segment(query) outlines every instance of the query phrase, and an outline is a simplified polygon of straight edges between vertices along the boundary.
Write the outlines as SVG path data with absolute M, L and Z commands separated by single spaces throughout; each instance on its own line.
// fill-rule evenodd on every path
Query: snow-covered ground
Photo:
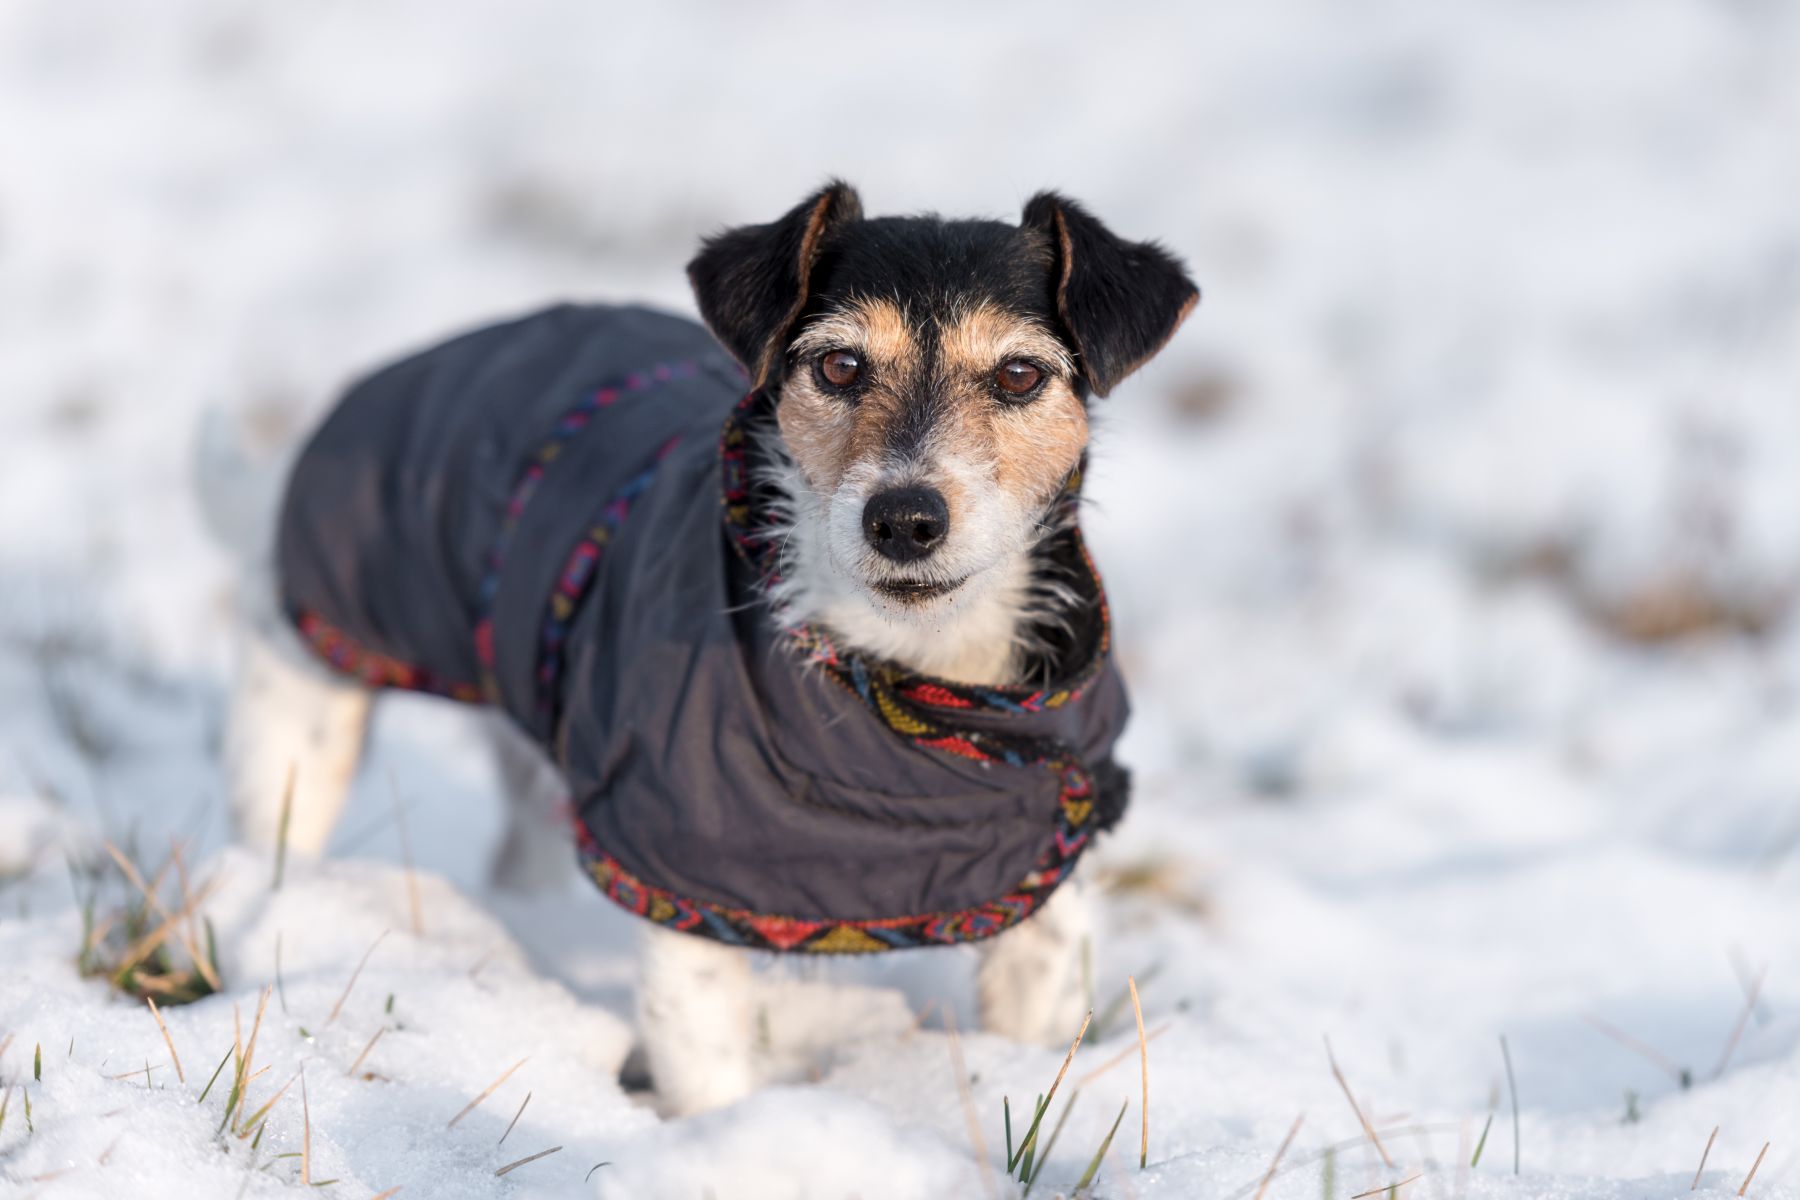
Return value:
M 1586 0 L 1565 4 L 934 5 L 680 4 L 13 0 L 0 9 L 0 945 L 0 1194 L 265 1197 L 333 1179 L 324 1196 L 892 1197 L 1001 1195 L 1002 1096 L 1027 1112 L 1060 1057 L 973 1034 L 967 955 L 947 951 L 768 979 L 768 1088 L 726 1112 L 666 1123 L 616 1079 L 630 1042 L 631 925 L 571 876 L 548 896 L 495 895 L 484 883 L 499 824 L 494 783 L 459 714 L 425 699 L 390 703 L 331 862 L 285 869 L 228 847 L 213 765 L 228 644 L 226 562 L 203 535 L 186 478 L 195 419 L 207 404 L 236 409 L 272 443 L 305 427 L 350 372 L 451 328 L 568 295 L 688 304 L 679 267 L 701 232 L 778 213 L 829 172 L 857 182 L 871 210 L 1010 213 L 1038 186 L 1062 186 L 1127 234 L 1161 237 L 1188 258 L 1208 297 L 1168 354 L 1104 404 L 1089 520 L 1135 694 L 1136 806 L 1097 858 L 1114 886 L 1094 967 L 1101 1007 L 1136 973 L 1152 1033 L 1148 1168 L 1138 1170 L 1139 1080 L 1128 1008 L 1079 1051 L 1071 1081 L 1131 1053 L 1082 1089 L 1033 1195 L 1070 1193 L 1122 1101 L 1130 1107 L 1093 1191 L 1103 1197 L 1249 1198 L 1301 1112 L 1270 1197 L 1348 1196 L 1422 1173 L 1403 1196 L 1655 1196 L 1687 1191 L 1715 1125 L 1700 1192 L 1733 1195 L 1769 1141 L 1748 1196 L 1800 1195 L 1800 249 L 1800 11 L 1772 0 Z M 130 840 L 153 867 L 177 834 L 216 935 L 224 994 L 164 1011 L 183 1080 L 148 1009 L 75 972 L 82 923 L 65 863 Z M 304 1069 L 255 1140 L 221 1132 L 227 1085 L 198 1095 L 276 974 L 248 1110 Z M 414 933 L 394 795 L 407 807 L 424 927 Z M 980 1146 L 974 1146 L 943 1012 L 958 1014 Z M 1328 1063 L 1325 1037 L 1394 1166 L 1368 1145 Z M 467 1118 L 449 1119 L 523 1059 Z

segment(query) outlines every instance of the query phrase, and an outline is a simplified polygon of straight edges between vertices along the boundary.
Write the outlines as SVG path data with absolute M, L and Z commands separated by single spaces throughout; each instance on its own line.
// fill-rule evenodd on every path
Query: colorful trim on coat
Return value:
M 1026 877 L 1001 897 L 970 908 L 890 918 L 838 920 L 763 913 L 683 897 L 639 878 L 600 846 L 589 829 L 577 819 L 577 839 L 585 868 L 609 900 L 656 924 L 750 949 L 829 954 L 852 954 L 968 942 L 992 936 L 1028 918 L 1069 873 L 1099 827 L 1094 777 L 1072 748 L 1057 741 L 959 723 L 955 714 L 1013 715 L 1051 710 L 1077 700 L 1099 673 L 1110 650 L 1110 625 L 1102 586 L 1077 528 L 1070 528 L 1101 605 L 1096 650 L 1071 680 L 1046 689 L 977 687 L 908 673 L 893 664 L 841 652 L 821 631 L 802 627 L 789 632 L 796 650 L 863 703 L 894 733 L 924 751 L 949 754 L 980 764 L 1049 770 L 1059 783 L 1056 818 L 1046 844 Z M 778 546 L 758 527 L 753 510 L 745 424 L 761 398 L 754 392 L 735 408 L 720 437 L 723 518 L 734 547 L 771 582 L 778 577 Z M 1057 503 L 1075 505 L 1080 481 L 1077 470 Z
M 477 614 L 474 630 L 475 651 L 484 675 L 483 685 L 490 700 L 498 701 L 497 685 L 494 679 L 495 661 L 493 606 L 499 587 L 501 572 L 524 511 L 540 485 L 551 464 L 558 459 L 569 441 L 587 426 L 595 415 L 624 396 L 663 384 L 693 378 L 700 369 L 697 361 L 690 360 L 669 364 L 657 364 L 646 371 L 630 373 L 620 383 L 596 389 L 560 416 L 551 435 L 538 449 L 510 492 L 498 535 L 488 557 L 487 568 L 476 595 Z
M 540 635 L 536 677 L 536 710 L 546 721 L 546 728 L 554 730 L 560 717 L 557 701 L 557 688 L 563 665 L 567 632 L 596 575 L 596 569 L 638 497 L 649 487 L 664 459 L 681 443 L 680 435 L 670 438 L 655 454 L 649 464 L 625 484 L 602 510 L 599 518 L 576 545 L 559 573 L 548 604 Z
M 426 669 L 371 649 L 312 610 L 294 607 L 288 615 L 304 642 L 330 666 L 372 688 L 393 688 L 423 692 L 465 702 L 480 702 L 483 698 L 482 688 L 476 684 L 445 678 Z

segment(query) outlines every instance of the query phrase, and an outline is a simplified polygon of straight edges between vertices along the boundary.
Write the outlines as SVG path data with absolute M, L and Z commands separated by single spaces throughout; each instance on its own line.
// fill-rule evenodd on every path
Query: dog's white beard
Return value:
M 966 582 L 946 596 L 919 605 L 886 598 L 859 583 L 844 562 L 864 552 L 857 481 L 847 480 L 840 490 L 843 501 L 826 505 L 788 457 L 778 451 L 759 475 L 772 497 L 769 516 L 781 548 L 782 576 L 770 595 L 777 619 L 785 625 L 820 624 L 844 647 L 895 662 L 914 671 L 959 682 L 997 686 L 1017 683 L 1034 641 L 1034 632 L 1056 616 L 1067 590 L 1038 577 L 1033 558 L 1034 536 L 1007 535 L 1002 528 L 967 535 L 960 545 L 978 550 L 986 543 L 987 561 L 974 560 L 967 550 L 939 566 L 946 581 L 967 572 Z M 1037 532 L 1022 516 L 994 512 L 995 525 Z

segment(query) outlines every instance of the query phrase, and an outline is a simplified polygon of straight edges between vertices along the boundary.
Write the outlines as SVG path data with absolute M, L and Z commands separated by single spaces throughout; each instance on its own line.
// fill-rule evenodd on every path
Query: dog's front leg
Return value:
M 1017 927 L 984 943 L 977 979 L 982 1028 L 1023 1043 L 1055 1047 L 1066 1046 L 1075 1035 L 1092 1004 L 1090 966 L 1093 947 L 1091 896 L 1078 878 L 1063 883 L 1039 911 Z
M 751 1061 L 753 1045 L 753 985 L 749 953 L 698 936 L 651 927 L 642 933 L 638 997 L 639 1023 L 650 1070 L 662 1109 L 670 1116 L 686 1115 L 732 1103 L 748 1094 L 752 1086 Z

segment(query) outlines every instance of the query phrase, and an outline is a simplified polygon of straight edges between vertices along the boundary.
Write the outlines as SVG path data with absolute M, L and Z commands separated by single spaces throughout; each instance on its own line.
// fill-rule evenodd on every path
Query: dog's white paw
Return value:
M 641 941 L 638 1014 L 645 1053 L 660 1109 L 668 1116 L 684 1116 L 733 1103 L 747 1095 L 753 1087 L 754 995 L 749 953 L 692 935 L 653 927 L 646 930 Z
M 1063 884 L 1036 914 L 1017 927 L 984 944 L 977 979 L 982 1029 L 1024 1043 L 1062 1049 L 1073 1039 L 1092 1003 L 1089 969 L 1093 942 L 1090 902 L 1085 887 L 1073 880 Z

